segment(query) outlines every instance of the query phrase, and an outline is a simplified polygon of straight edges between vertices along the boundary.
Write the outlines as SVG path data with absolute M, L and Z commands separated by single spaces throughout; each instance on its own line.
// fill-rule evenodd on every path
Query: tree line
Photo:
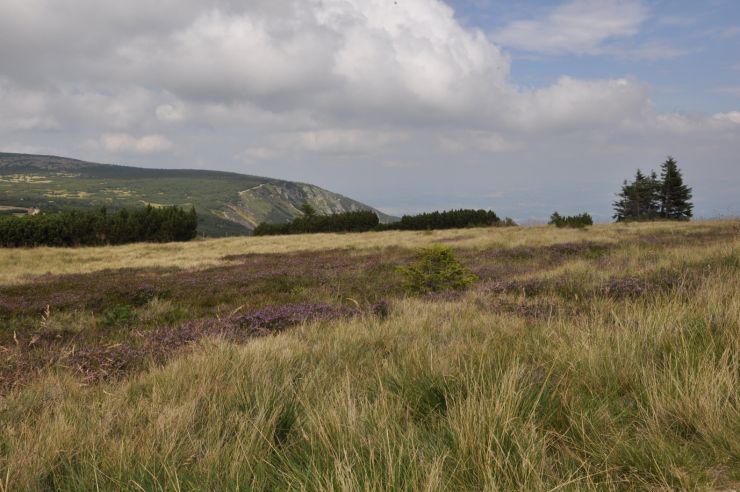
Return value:
M 254 229 L 253 233 L 258 236 L 328 232 L 357 232 L 393 230 L 427 230 L 494 226 L 515 225 L 513 221 L 508 218 L 501 220 L 493 211 L 465 209 L 432 212 L 415 215 L 404 215 L 400 221 L 388 224 L 381 224 L 376 214 L 371 211 L 357 211 L 326 215 L 318 215 L 311 205 L 305 204 L 301 208 L 303 215 L 288 223 L 280 224 L 261 223 Z
M 660 178 L 655 171 L 646 175 L 639 168 L 632 182 L 625 180 L 615 202 L 613 218 L 619 221 L 667 219 L 674 220 L 689 220 L 692 216 L 693 205 L 690 201 L 692 197 L 692 189 L 684 184 L 682 174 L 675 159 L 669 156 L 661 166 Z
M 180 207 L 172 206 L 157 208 L 149 206 L 132 209 L 121 209 L 111 213 L 104 208 L 88 211 L 73 210 L 56 213 L 17 217 L 0 217 L 0 247 L 69 246 L 87 246 L 116 245 L 137 242 L 156 242 L 187 241 L 196 237 L 197 215 L 193 207 L 188 212 Z
M 415 215 L 404 215 L 400 221 L 384 225 L 382 229 L 393 230 L 426 230 L 492 226 L 509 225 L 514 225 L 513 221 L 508 218 L 503 220 L 498 217 L 496 213 L 490 210 L 458 209 L 457 210 L 428 212 Z
M 253 234 L 257 236 L 336 232 L 363 232 L 374 230 L 379 224 L 379 217 L 373 211 L 353 211 L 328 215 L 318 215 L 314 208 L 308 204 L 304 204 L 301 208 L 303 215 L 295 218 L 291 222 L 279 224 L 261 223 L 254 229 Z

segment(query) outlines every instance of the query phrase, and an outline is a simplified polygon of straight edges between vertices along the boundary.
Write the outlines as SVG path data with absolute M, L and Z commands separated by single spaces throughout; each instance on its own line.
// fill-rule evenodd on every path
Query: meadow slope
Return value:
M 215 239 L 178 244 L 73 249 L 0 250 L 0 490 L 619 490 L 674 489 L 732 490 L 740 488 L 740 221 L 599 225 L 581 231 L 544 227 Z M 417 247 L 445 243 L 480 279 L 465 291 L 409 296 L 397 267 L 412 262 Z
M 37 208 L 47 213 L 67 209 L 90 209 L 104 206 L 113 209 L 140 207 L 147 204 L 154 206 L 174 205 L 186 208 L 195 207 L 199 216 L 199 233 L 211 237 L 245 235 L 261 222 L 276 223 L 287 222 L 301 215 L 299 208 L 303 203 L 309 203 L 320 213 L 328 214 L 357 210 L 374 210 L 383 223 L 395 219 L 359 202 L 313 185 L 228 172 L 188 169 L 155 169 L 94 163 L 61 157 L 29 154 L 0 153 L 0 215 L 24 213 L 30 208 Z

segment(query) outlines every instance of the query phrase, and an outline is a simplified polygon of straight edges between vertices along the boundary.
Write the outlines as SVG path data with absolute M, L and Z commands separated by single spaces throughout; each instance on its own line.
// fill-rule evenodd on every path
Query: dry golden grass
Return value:
M 126 383 L 87 388 L 65 374 L 52 375 L 4 401 L 2 412 L 5 424 L 0 433 L 9 490 L 51 487 L 70 491 L 99 486 L 105 490 L 239 490 L 426 490 L 683 489 L 736 487 L 740 457 L 739 405 L 740 293 L 738 282 L 723 274 L 705 284 L 690 303 L 664 296 L 655 303 L 595 301 L 589 314 L 574 320 L 560 317 L 537 323 L 480 308 L 474 293 L 465 301 L 437 303 L 409 300 L 399 303 L 388 321 L 358 320 L 311 326 L 239 347 L 219 342 L 206 342 L 194 353 Z
M 97 254 L 118 266 L 175 265 L 167 255 L 180 251 L 192 268 L 219 261 L 226 254 L 354 247 L 358 249 L 426 245 L 443 239 L 475 249 L 587 241 L 616 243 L 619 247 L 596 257 L 575 255 L 553 270 L 518 275 L 516 279 L 549 282 L 541 293 L 491 291 L 482 286 L 446 300 L 394 299 L 389 318 L 366 317 L 312 324 L 239 346 L 215 338 L 200 342 L 196 349 L 123 381 L 87 386 L 61 367 L 48 371 L 33 383 L 0 399 L 0 490 L 429 490 L 738 490 L 740 484 L 740 221 L 597 226 L 585 231 L 528 228 L 211 240 L 182 245 L 145 245 L 83 250 L 43 250 L 60 264 L 66 251 L 72 272 L 99 268 Z M 622 297 L 601 293 L 605 281 L 617 278 L 653 279 L 652 291 Z M 159 300 L 146 311 L 155 318 L 173 306 Z M 29 262 L 7 281 L 40 271 Z M 145 262 L 137 265 L 118 263 L 118 254 Z M 550 311 L 527 310 L 543 305 Z
M 111 247 L 67 248 L 0 249 L 0 284 L 9 284 L 46 274 L 86 273 L 108 269 L 132 268 L 171 267 L 186 269 L 197 269 L 224 263 L 223 256 L 253 253 L 279 253 L 346 248 L 365 250 L 397 246 L 414 248 L 442 242 L 462 247 L 485 248 L 498 246 L 513 247 L 522 245 L 535 246 L 583 240 L 613 242 L 637 235 L 696 232 L 716 228 L 740 228 L 738 221 L 705 221 L 686 223 L 641 223 L 592 226 L 588 231 L 569 229 L 558 229 L 546 226 L 527 227 L 463 229 L 440 231 L 396 231 L 355 234 L 318 234 L 287 236 L 225 238 L 198 240 L 186 243 L 152 244 L 137 244 Z

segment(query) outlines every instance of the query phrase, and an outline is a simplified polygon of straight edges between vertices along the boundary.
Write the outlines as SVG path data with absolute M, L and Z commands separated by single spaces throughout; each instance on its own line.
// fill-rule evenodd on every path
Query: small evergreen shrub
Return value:
M 118 325 L 123 325 L 134 319 L 135 314 L 129 306 L 118 306 L 104 312 L 101 322 L 103 326 L 110 327 Z
M 559 228 L 567 227 L 576 228 L 583 228 L 594 224 L 591 216 L 587 213 L 571 216 L 562 216 L 556 211 L 551 215 L 549 223 L 550 225 L 554 225 Z
M 410 293 L 419 294 L 463 289 L 479 279 L 460 263 L 449 246 L 436 245 L 431 247 L 420 250 L 417 260 L 413 263 L 404 267 L 399 267 L 399 271 L 405 276 L 405 286 Z

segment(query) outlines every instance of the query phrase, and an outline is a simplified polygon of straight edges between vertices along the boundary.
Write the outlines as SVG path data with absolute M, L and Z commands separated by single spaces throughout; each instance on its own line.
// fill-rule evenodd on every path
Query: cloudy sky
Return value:
M 614 192 L 637 168 L 656 169 L 669 153 L 677 159 L 695 193 L 696 216 L 711 217 L 740 214 L 740 1 L 726 0 L 361 0 L 0 0 L 0 150 L 61 155 L 97 161 L 154 167 L 219 169 L 314 183 L 396 214 L 454 207 L 485 207 L 523 221 L 545 219 L 554 209 L 566 214 L 590 210 L 599 221 L 609 219 Z

